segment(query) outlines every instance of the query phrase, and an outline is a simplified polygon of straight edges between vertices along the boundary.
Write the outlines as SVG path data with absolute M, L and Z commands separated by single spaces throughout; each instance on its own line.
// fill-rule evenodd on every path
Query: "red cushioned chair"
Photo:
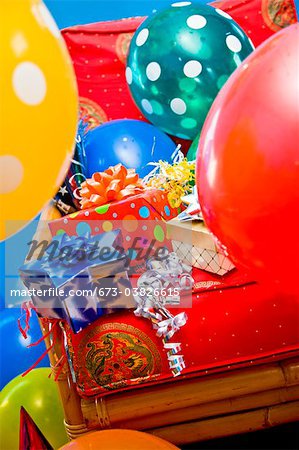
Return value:
M 255 283 L 249 283 L 247 278 L 237 272 L 217 280 L 216 288 L 193 293 L 193 307 L 187 311 L 189 321 L 178 334 L 186 364 L 186 370 L 174 379 L 165 361 L 165 352 L 150 323 L 146 319 L 136 318 L 132 312 L 126 311 L 102 318 L 76 336 L 67 331 L 69 350 L 73 358 L 74 368 L 67 363 L 61 364 L 62 349 L 65 343 L 64 330 L 58 323 L 49 335 L 53 323 L 42 320 L 41 325 L 48 346 L 52 348 L 49 353 L 64 408 L 66 429 L 71 439 L 90 430 L 114 427 L 146 430 L 179 445 L 264 428 L 299 419 L 299 338 L 298 325 L 299 299 L 274 296 Z M 82 114 L 89 119 L 90 128 L 108 120 L 127 117 L 144 120 L 131 99 L 125 80 L 125 61 L 130 39 L 143 18 L 125 20 L 70 28 L 62 32 L 73 60 L 78 82 Z M 114 364 L 116 383 L 108 390 L 97 373 L 96 358 L 85 350 L 88 344 L 100 345 L 107 330 L 123 343 L 135 341 L 133 349 L 138 358 L 147 364 L 147 376 L 136 378 L 134 371 L 125 371 L 112 360 L 106 359 L 105 364 Z M 252 0 L 238 3 L 234 1 L 221 2 L 221 6 L 237 19 L 245 6 L 250 13 L 257 2 Z M 51 206 L 43 212 L 43 220 L 51 220 L 60 216 L 55 207 Z M 214 285 L 206 273 L 198 271 L 197 275 L 204 285 Z M 48 227 L 42 221 L 38 231 L 39 237 L 48 238 Z M 275 30 L 268 27 L 268 34 Z M 137 335 L 140 345 L 136 345 Z M 255 35 L 257 41 L 262 37 Z

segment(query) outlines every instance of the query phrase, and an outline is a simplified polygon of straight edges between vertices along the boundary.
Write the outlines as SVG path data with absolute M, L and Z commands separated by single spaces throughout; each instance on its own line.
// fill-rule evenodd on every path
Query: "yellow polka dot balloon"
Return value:
M 14 233 L 27 221 L 33 218 L 56 192 L 66 173 L 72 155 L 77 124 L 78 104 L 76 83 L 71 61 L 60 33 L 55 23 L 44 4 L 38 0 L 1 0 L 0 5 L 0 199 L 0 240 Z

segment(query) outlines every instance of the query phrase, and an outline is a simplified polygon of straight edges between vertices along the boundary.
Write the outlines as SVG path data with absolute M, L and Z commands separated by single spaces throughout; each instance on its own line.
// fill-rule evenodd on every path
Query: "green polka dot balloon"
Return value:
M 145 20 L 137 30 L 131 42 L 126 71 L 126 78 L 135 102 L 148 120 L 166 132 L 181 138 L 193 140 L 200 131 L 210 108 L 217 94 L 231 74 L 254 49 L 253 44 L 244 32 L 228 14 L 218 9 L 197 3 L 185 2 L 179 2 L 166 9 L 160 11 Z

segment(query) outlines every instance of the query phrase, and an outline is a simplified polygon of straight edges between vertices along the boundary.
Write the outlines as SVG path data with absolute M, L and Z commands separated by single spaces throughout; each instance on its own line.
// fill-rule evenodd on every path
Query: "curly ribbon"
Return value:
M 181 355 L 173 355 L 175 356 L 170 356 L 168 359 L 170 368 L 172 369 L 172 373 L 174 377 L 175 377 L 181 374 L 182 370 L 186 367 L 183 356 Z
M 136 169 L 128 169 L 121 164 L 111 167 L 103 172 L 97 172 L 93 174 L 91 179 L 88 179 L 81 184 L 80 196 L 81 196 L 80 205 L 81 203 L 81 209 L 85 209 L 102 205 L 116 201 L 122 200 L 133 195 L 143 192 L 145 188 L 142 184 L 141 180 L 134 170 Z
M 58 321 L 55 321 L 55 323 L 53 323 L 52 328 L 39 339 L 36 342 L 29 345 L 26 347 L 29 348 L 39 345 L 40 343 L 44 341 L 50 336 L 51 336 L 51 345 L 47 347 L 47 348 L 34 363 L 34 364 L 29 367 L 23 374 L 22 372 L 22 377 L 24 377 L 34 369 L 47 355 L 52 349 L 54 347 L 56 340 L 54 333 L 55 326 L 57 325 Z
M 137 304 L 134 314 L 139 317 L 143 317 L 150 320 L 155 331 L 158 337 L 162 338 L 163 345 L 166 352 L 167 358 L 172 375 L 176 377 L 180 375 L 186 366 L 183 355 L 178 353 L 182 350 L 180 343 L 173 343 L 169 342 L 178 330 L 186 324 L 187 320 L 187 316 L 185 312 L 181 312 L 174 317 L 164 305 L 171 304 L 173 299 L 164 298 L 159 295 L 151 295 L 148 294 L 143 296 L 139 295 L 134 297 Z M 175 252 L 171 252 L 162 260 L 152 258 L 147 261 L 147 266 L 148 270 L 139 277 L 137 284 L 141 291 L 142 286 L 147 291 L 150 286 L 158 290 L 170 286 L 176 286 L 179 292 L 175 303 L 180 303 L 180 291 L 191 288 L 194 282 L 193 277 L 188 273 L 190 268 L 181 263 Z M 186 284 L 186 278 L 190 281 Z
M 191 290 L 194 284 L 194 280 L 191 274 L 191 267 L 180 261 L 180 260 L 175 252 L 169 252 L 162 260 L 151 258 L 146 263 L 148 270 L 141 275 L 137 281 L 137 285 L 140 290 L 143 288 L 148 292 L 152 287 L 153 294 L 148 294 L 147 296 L 145 305 L 151 307 L 151 306 L 158 307 L 165 305 L 178 305 L 180 302 L 180 296 L 181 292 Z M 177 295 L 163 296 L 156 294 L 154 295 L 155 291 L 163 290 L 176 288 L 178 293 Z M 140 306 L 140 301 L 138 303 Z
M 148 295 L 143 297 L 139 296 L 135 298 L 137 305 L 135 312 L 135 316 L 141 316 L 151 320 L 153 328 L 157 330 L 157 336 L 162 338 L 163 345 L 166 352 L 170 370 L 173 376 L 176 377 L 180 375 L 186 366 L 184 361 L 184 357 L 181 353 L 181 344 L 169 342 L 178 330 L 179 331 L 187 322 L 187 316 L 185 312 L 181 312 L 174 317 L 164 305 L 173 304 L 173 298 L 161 297 L 158 295 Z M 148 270 L 139 277 L 137 284 L 139 288 L 143 287 L 148 288 L 151 286 L 157 289 L 159 285 L 161 289 L 170 286 L 176 286 L 178 290 L 178 295 L 176 296 L 175 303 L 180 303 L 180 291 L 187 289 L 191 289 L 194 281 L 190 273 L 191 267 L 184 265 L 177 256 L 175 252 L 170 252 L 163 260 L 159 260 L 152 258 L 147 261 L 147 266 Z
M 21 306 L 21 311 L 23 312 L 21 316 L 17 321 L 19 330 L 22 335 L 24 339 L 27 339 L 27 333 L 30 329 L 30 319 L 32 315 L 32 310 L 36 311 L 36 309 L 31 301 L 26 301 L 28 302 L 24 302 Z M 25 315 L 25 327 L 22 326 L 21 321 L 24 315 Z
M 155 328 L 157 328 L 157 336 L 160 337 L 164 336 L 168 339 L 171 339 L 176 332 L 179 331 L 180 328 L 186 324 L 187 320 L 187 316 L 185 312 L 182 312 L 175 316 L 168 318 L 170 319 L 163 320 L 156 325 Z
M 138 305 L 136 309 L 134 311 L 135 316 L 138 317 L 150 318 L 150 315 L 149 308 L 145 307 L 141 299 L 139 304 L 139 302 L 137 303 Z
M 167 194 L 168 201 L 173 208 L 177 208 L 181 205 L 183 196 L 190 193 L 195 180 L 195 162 L 188 161 L 180 150 L 180 146 L 178 146 L 175 152 L 172 156 L 172 163 L 160 160 L 159 162 L 147 163 L 155 168 L 143 179 L 143 184 L 152 188 L 163 189 Z
M 186 221 L 199 220 L 203 221 L 203 218 L 200 205 L 199 203 L 197 189 L 195 185 L 192 189 L 192 193 L 183 197 L 182 198 L 182 202 L 187 205 L 187 208 L 176 217 L 181 221 Z
M 181 373 L 186 366 L 185 363 L 183 355 L 178 354 L 181 350 L 181 344 L 179 343 L 170 343 L 164 342 L 164 348 L 169 351 L 167 351 L 167 356 L 170 368 L 174 377 L 176 377 L 181 374 Z

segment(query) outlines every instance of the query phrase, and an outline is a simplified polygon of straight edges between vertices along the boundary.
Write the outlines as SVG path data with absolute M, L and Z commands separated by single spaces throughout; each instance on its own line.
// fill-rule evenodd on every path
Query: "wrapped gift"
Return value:
M 19 269 L 20 275 L 31 297 L 39 315 L 43 317 L 67 320 L 76 334 L 101 316 L 121 308 L 132 308 L 136 305 L 133 299 L 131 285 L 127 273 L 127 257 L 121 246 L 122 239 L 119 229 L 94 237 L 87 236 L 77 237 L 69 237 L 65 234 L 60 234 L 45 247 L 41 247 L 38 259 L 28 262 Z M 46 240 L 37 245 L 47 245 Z
M 204 224 L 203 221 L 198 220 L 186 221 L 180 221 L 177 217 L 168 222 L 167 226 L 168 230 L 168 236 L 171 240 L 173 248 L 179 258 L 194 267 L 220 275 L 224 275 L 235 267 L 230 260 L 217 247 L 213 237 Z
M 121 229 L 123 237 L 123 244 L 124 248 L 129 254 L 131 260 L 130 269 L 137 268 L 143 269 L 145 261 L 159 249 L 165 247 L 170 247 L 170 242 L 166 237 L 166 222 L 177 215 L 182 210 L 179 208 L 172 208 L 169 203 L 166 195 L 162 190 L 154 189 L 149 189 L 139 194 L 128 197 L 121 200 L 79 211 L 49 223 L 50 230 L 53 236 L 62 233 L 66 233 L 71 236 L 79 235 L 88 231 L 91 235 L 96 235 L 103 232 L 117 229 Z

